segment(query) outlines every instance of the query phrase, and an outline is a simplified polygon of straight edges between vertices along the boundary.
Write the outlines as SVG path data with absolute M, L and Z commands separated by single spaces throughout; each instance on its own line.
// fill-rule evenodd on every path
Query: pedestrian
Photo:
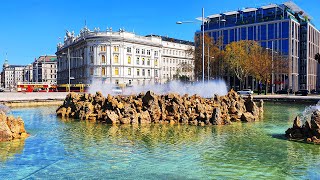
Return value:
M 258 95 L 262 94 L 261 93 L 261 83 L 259 81 L 258 88 Z

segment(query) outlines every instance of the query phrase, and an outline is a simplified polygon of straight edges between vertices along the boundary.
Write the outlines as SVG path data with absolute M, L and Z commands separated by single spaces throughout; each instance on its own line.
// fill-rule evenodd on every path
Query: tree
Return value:
M 265 82 L 266 86 L 265 87 L 265 94 L 267 93 L 268 87 L 268 81 L 270 81 L 272 72 L 272 56 L 270 55 L 268 50 L 260 47 L 257 52 L 253 53 L 255 54 L 252 58 L 252 75 L 260 82 Z
M 268 82 L 271 82 L 272 78 L 272 73 L 274 76 L 274 81 L 280 81 L 281 79 L 281 75 L 287 74 L 289 69 L 288 64 L 288 59 L 284 56 L 281 55 L 280 52 L 273 52 L 270 50 L 266 49 L 262 47 L 257 47 L 256 51 L 252 52 L 251 59 L 252 57 L 252 68 L 251 72 L 254 77 L 259 81 L 265 82 L 266 86 L 265 93 L 266 95 L 268 88 Z
M 244 40 L 244 41 L 233 42 L 227 45 L 225 49 L 225 53 L 224 55 L 225 61 L 228 65 L 231 71 L 232 70 L 236 76 L 240 81 L 240 87 L 243 88 L 242 85 L 245 78 L 249 76 L 250 72 L 251 74 L 253 70 L 252 64 L 253 66 L 253 59 L 258 57 L 256 57 L 261 48 L 257 42 L 253 41 Z
M 204 39 L 204 45 L 205 43 L 204 52 L 204 68 L 204 73 L 206 77 L 208 74 L 208 58 L 209 60 L 209 74 L 211 74 L 212 75 L 214 71 L 217 71 L 218 67 L 219 66 L 214 66 L 214 64 L 218 59 L 219 58 L 222 51 L 220 51 L 221 41 L 220 39 L 216 40 L 216 41 L 207 34 L 205 34 Z M 202 53 L 203 53 L 202 48 L 202 35 L 198 34 L 200 35 L 195 36 L 195 50 L 191 49 L 187 50 L 187 53 L 192 54 L 193 54 L 194 60 L 194 72 L 195 78 L 202 79 L 203 70 Z
M 190 79 L 187 75 L 187 74 L 191 73 L 193 69 L 193 65 L 189 63 L 185 62 L 181 62 L 180 64 L 179 62 L 177 69 L 176 68 L 176 73 L 173 77 L 175 78 L 173 79 L 178 79 L 183 82 L 189 82 L 190 80 Z

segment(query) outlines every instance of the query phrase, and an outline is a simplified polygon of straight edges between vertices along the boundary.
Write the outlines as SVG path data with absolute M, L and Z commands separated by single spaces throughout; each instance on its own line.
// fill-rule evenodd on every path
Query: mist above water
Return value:
M 138 94 L 142 92 L 152 91 L 157 94 L 176 93 L 182 95 L 187 94 L 191 95 L 196 94 L 206 98 L 211 97 L 215 94 L 222 95 L 226 95 L 228 93 L 226 83 L 222 80 L 213 80 L 213 81 L 202 83 L 203 82 L 190 84 L 188 83 L 184 83 L 177 81 L 172 81 L 168 83 L 164 84 L 148 85 L 136 85 L 131 87 L 127 87 L 123 88 L 122 93 L 123 95 L 127 95 Z M 95 93 L 98 91 L 102 92 L 103 95 L 106 96 L 109 94 L 113 95 L 120 94 L 119 90 L 115 90 L 115 86 L 108 84 L 102 84 L 101 81 L 94 81 L 91 85 L 88 91 L 90 93 Z

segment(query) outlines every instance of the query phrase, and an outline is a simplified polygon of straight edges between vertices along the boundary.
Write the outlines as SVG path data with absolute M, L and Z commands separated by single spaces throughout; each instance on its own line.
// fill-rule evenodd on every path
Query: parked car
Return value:
M 112 88 L 112 93 L 115 94 L 122 94 L 123 92 L 123 90 L 118 86 Z
M 315 89 L 314 89 L 309 92 L 312 94 L 318 94 L 317 90 Z
M 0 92 L 4 92 L 4 89 L 2 88 L 0 88 Z
M 242 95 L 252 95 L 253 93 L 254 92 L 250 89 L 244 89 L 236 92 L 239 94 Z
M 294 93 L 297 95 L 307 96 L 309 94 L 309 90 L 305 89 L 301 89 L 303 90 L 299 90 L 296 92 Z
M 278 94 L 288 94 L 289 93 L 288 89 L 281 89 L 283 90 L 279 90 L 275 93 Z

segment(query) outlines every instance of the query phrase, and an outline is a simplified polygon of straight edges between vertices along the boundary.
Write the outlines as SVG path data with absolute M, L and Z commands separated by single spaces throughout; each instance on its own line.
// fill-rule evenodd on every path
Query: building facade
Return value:
M 74 33 L 67 32 L 63 43 L 59 43 L 56 54 L 58 58 L 58 84 L 90 84 L 96 81 L 103 83 L 130 85 L 144 85 L 168 82 L 166 81 L 174 76 L 169 77 L 169 67 L 173 73 L 177 74 L 177 65 L 181 62 L 193 64 L 192 56 L 185 53 L 184 51 L 190 48 L 194 48 L 193 43 L 185 41 L 158 36 L 151 35 L 147 36 L 140 36 L 120 29 L 118 32 L 114 32 L 110 29 L 104 32 L 100 32 L 96 27 L 92 32 L 86 27 L 81 30 L 79 35 L 75 37 Z M 168 49 L 171 53 L 166 56 L 162 56 L 164 49 L 166 53 Z M 184 73 L 192 78 L 192 73 Z M 162 72 L 166 72 L 168 76 L 164 76 Z M 167 64 L 167 58 L 171 59 Z
M 33 82 L 33 68 L 32 64 L 30 64 L 26 66 L 25 67 L 23 71 L 23 82 Z
M 2 87 L 6 88 L 7 89 L 14 89 L 16 86 L 18 82 L 22 82 L 24 77 L 23 73 L 24 69 L 25 66 L 19 65 L 9 65 L 8 60 L 6 59 L 3 65 L 3 68 L 1 74 L 1 79 Z
M 32 79 L 32 82 L 39 82 L 49 84 L 57 84 L 57 57 L 54 55 L 43 55 L 45 56 L 41 56 L 32 63 L 32 72 L 28 71 L 31 70 L 27 65 L 25 73 L 26 72 L 30 72 L 27 75 L 31 75 L 31 77 L 29 76 L 29 79 Z
M 301 89 L 306 89 L 310 90 L 320 88 L 317 84 L 317 63 L 313 56 L 319 52 L 319 32 L 311 22 L 311 17 L 295 4 L 292 1 L 281 4 L 272 4 L 255 8 L 248 8 L 240 10 L 211 15 L 207 19 L 203 27 L 205 32 L 215 39 L 222 38 L 223 42 L 222 48 L 231 42 L 243 40 L 251 40 L 258 41 L 262 47 L 271 49 L 276 53 L 287 60 L 288 66 L 288 71 L 284 74 L 275 74 L 274 84 L 275 90 L 283 88 L 296 90 Z M 252 84 L 253 89 L 256 83 L 253 78 L 251 83 L 246 84 Z M 202 32 L 196 32 L 197 36 Z M 231 88 L 234 84 L 230 82 Z

